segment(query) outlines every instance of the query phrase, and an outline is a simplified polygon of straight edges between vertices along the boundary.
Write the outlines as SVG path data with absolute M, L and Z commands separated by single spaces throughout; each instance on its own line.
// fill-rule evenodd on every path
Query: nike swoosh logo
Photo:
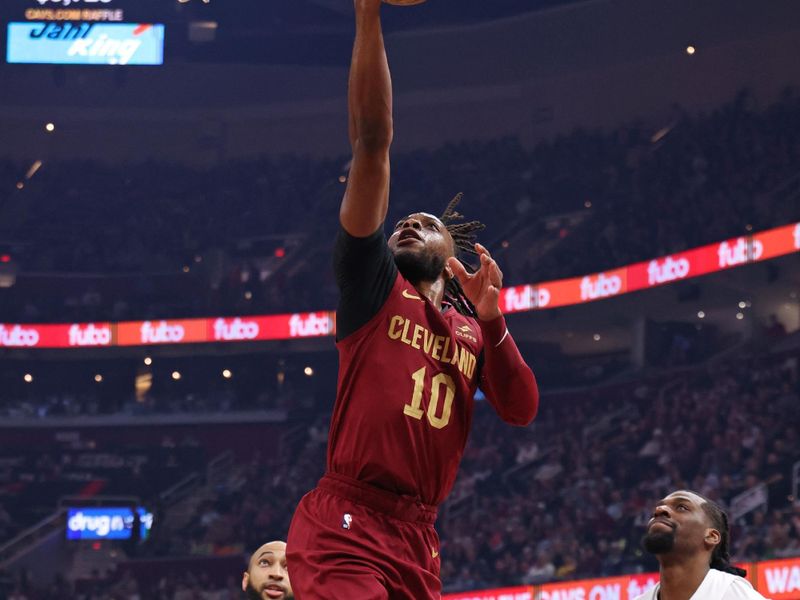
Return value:
M 439 555 L 439 552 L 435 550 L 433 550 L 432 553 L 432 558 L 436 559 Z
M 410 299 L 422 301 L 422 298 L 418 296 L 411 294 L 408 290 L 404 289 L 402 292 L 402 294 L 405 298 Z

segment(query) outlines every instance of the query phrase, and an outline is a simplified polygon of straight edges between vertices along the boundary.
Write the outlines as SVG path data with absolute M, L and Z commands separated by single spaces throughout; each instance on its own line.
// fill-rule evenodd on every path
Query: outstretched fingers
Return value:
M 502 287 L 502 282 L 503 276 L 502 272 L 494 259 L 492 259 L 490 254 L 486 248 L 480 244 L 476 243 L 474 248 L 480 257 L 481 267 L 480 271 L 486 276 L 490 285 L 499 289 Z
M 468 273 L 465 267 L 456 257 L 451 257 L 447 260 L 447 264 L 452 271 L 454 276 L 460 281 L 462 285 L 473 278 L 475 275 Z

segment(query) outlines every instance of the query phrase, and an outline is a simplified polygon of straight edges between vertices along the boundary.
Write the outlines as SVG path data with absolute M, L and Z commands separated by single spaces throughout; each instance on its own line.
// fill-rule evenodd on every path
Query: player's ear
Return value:
M 718 529 L 710 528 L 706 530 L 704 540 L 705 544 L 712 549 L 721 543 L 721 535 Z
M 242 585 L 242 591 L 246 591 L 249 581 L 249 574 L 246 570 L 243 574 Z

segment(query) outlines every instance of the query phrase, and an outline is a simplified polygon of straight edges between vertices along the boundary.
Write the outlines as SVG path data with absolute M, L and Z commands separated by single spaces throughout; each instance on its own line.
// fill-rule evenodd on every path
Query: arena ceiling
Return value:
M 187 59 L 203 62 L 208 61 L 316 65 L 346 65 L 349 60 L 353 31 L 352 0 L 296 0 L 266 3 L 262 0 L 239 0 L 234 5 L 217 0 L 188 0 L 177 9 L 184 15 L 196 19 L 210 19 L 218 24 L 218 33 L 214 42 L 187 48 Z M 425 4 L 409 7 L 387 7 L 384 11 L 384 30 L 388 33 L 404 32 L 475 25 L 568 4 L 577 4 L 579 0 L 428 0 Z
M 190 62 L 232 62 L 248 64 L 321 65 L 346 65 L 349 59 L 353 30 L 352 0 L 194 0 L 3 0 L 0 4 L 0 18 L 4 23 L 39 19 L 30 15 L 37 10 L 60 12 L 61 16 L 45 20 L 70 20 L 65 15 L 67 11 L 86 8 L 119 11 L 124 22 L 161 23 L 166 25 L 167 56 Z M 410 7 L 387 7 L 384 11 L 384 29 L 388 33 L 450 28 L 485 23 L 568 4 L 577 4 L 582 0 L 429 0 L 423 4 Z M 0 42 L 5 46 L 4 27 L 0 31 Z

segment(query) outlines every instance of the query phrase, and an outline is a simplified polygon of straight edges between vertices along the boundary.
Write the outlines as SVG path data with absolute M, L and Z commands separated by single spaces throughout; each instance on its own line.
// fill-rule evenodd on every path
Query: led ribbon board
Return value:
M 582 304 L 668 284 L 800 252 L 800 221 L 743 237 L 735 238 L 603 272 L 572 278 L 505 288 L 501 291 L 499 301 L 501 310 L 506 314 Z M 330 336 L 336 333 L 335 314 L 331 311 L 318 311 L 309 313 L 190 319 L 172 319 L 111 323 L 18 324 L 0 322 L 0 348 L 61 348 L 166 345 L 172 344 L 246 342 Z
M 125 65 L 163 65 L 164 24 L 96 23 L 88 22 L 13 22 L 8 24 L 7 37 L 7 62 L 28 64 Z

